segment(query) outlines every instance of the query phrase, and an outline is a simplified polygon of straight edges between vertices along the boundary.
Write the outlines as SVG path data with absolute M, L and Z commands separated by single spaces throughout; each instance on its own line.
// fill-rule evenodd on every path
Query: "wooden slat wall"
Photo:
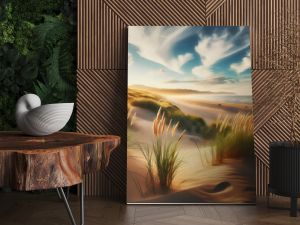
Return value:
M 284 78 L 279 74 L 288 73 L 293 74 L 289 71 L 277 71 L 262 58 L 274 50 L 280 50 L 280 44 L 285 40 L 266 40 L 267 32 L 271 30 L 275 35 L 282 31 L 281 20 L 292 21 L 292 15 L 296 15 L 297 22 L 300 23 L 300 4 L 298 0 L 152 0 L 145 1 L 129 0 L 78 0 L 78 95 L 77 126 L 79 132 L 99 134 L 116 134 L 122 136 L 122 144 L 118 150 L 114 152 L 109 167 L 105 172 L 90 175 L 85 178 L 86 194 L 90 196 L 98 196 L 125 201 L 126 197 L 126 159 L 127 67 L 127 25 L 217 25 L 221 26 L 240 25 L 250 26 L 251 32 L 251 45 L 253 76 L 253 90 L 255 125 L 255 142 L 257 185 L 257 195 L 265 195 L 268 181 L 268 142 L 276 140 L 286 140 L 290 137 L 291 124 L 290 115 L 285 102 L 277 100 L 281 92 L 288 91 L 290 87 L 283 87 L 282 83 Z M 272 87 L 272 94 L 269 84 L 279 84 Z

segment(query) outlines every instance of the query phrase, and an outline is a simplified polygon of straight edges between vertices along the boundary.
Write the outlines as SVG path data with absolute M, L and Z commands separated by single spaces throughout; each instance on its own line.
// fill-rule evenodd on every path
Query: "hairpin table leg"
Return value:
M 66 208 L 71 221 L 72 225 L 77 225 L 75 220 L 71 209 L 65 194 L 63 190 L 64 189 L 60 187 L 56 189 L 59 197 L 60 198 L 62 199 Z M 80 194 L 80 225 L 84 225 L 84 188 L 82 183 L 79 184 Z
M 69 199 L 70 191 L 70 187 L 66 187 L 66 192 L 65 190 L 66 194 L 64 195 L 66 195 L 66 199 Z M 59 199 L 63 199 L 62 198 L 59 191 L 58 190 L 57 188 L 57 192 Z

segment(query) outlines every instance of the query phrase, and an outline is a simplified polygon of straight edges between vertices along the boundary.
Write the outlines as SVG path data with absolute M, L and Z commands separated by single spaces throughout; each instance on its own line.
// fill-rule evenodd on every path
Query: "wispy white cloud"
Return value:
M 204 79 L 208 79 L 212 78 L 214 74 L 210 68 L 209 66 L 201 65 L 199 66 L 197 66 L 192 69 L 192 73 L 195 75 L 200 77 Z
M 251 64 L 250 53 L 248 55 L 243 58 L 240 62 L 231 64 L 230 67 L 233 70 L 238 74 L 242 73 L 243 72 L 250 68 L 251 68 Z
M 178 80 L 174 79 L 172 80 L 168 80 L 164 83 L 189 84 L 195 84 L 197 85 L 202 84 L 200 85 L 222 84 L 235 83 L 239 80 L 232 78 L 227 78 L 224 76 L 217 76 L 207 79 L 202 80 L 204 79 L 197 78 L 186 80 Z
M 128 53 L 128 66 L 132 65 L 134 62 L 134 61 L 133 57 L 131 53 Z
M 192 73 L 197 76 L 203 78 L 207 78 L 215 75 L 212 71 L 213 65 L 219 61 L 236 53 L 248 47 L 249 47 L 249 42 L 245 42 L 244 44 L 240 45 L 235 45 L 234 41 L 241 35 L 243 30 L 241 29 L 236 35 L 230 36 L 228 32 L 225 31 L 221 34 L 215 33 L 209 36 L 200 35 L 198 43 L 195 48 L 195 51 L 199 56 L 201 60 L 201 65 L 197 66 L 192 69 Z
M 195 48 L 195 50 L 199 55 L 201 59 L 202 63 L 203 66 L 207 67 L 211 66 L 221 59 L 228 55 L 229 51 L 229 50 L 233 48 L 233 43 L 227 40 L 228 34 L 229 33 L 225 33 L 221 35 L 214 33 L 213 35 L 205 37 L 199 37 L 201 38 Z
M 193 54 L 189 53 L 180 54 L 174 57 L 170 52 L 175 43 L 185 38 L 188 32 L 183 32 L 189 27 L 174 27 L 171 29 L 167 30 L 162 27 L 155 27 L 151 28 L 141 27 L 129 27 L 129 36 L 128 41 L 132 44 L 138 48 L 138 54 L 142 57 L 149 60 L 160 64 L 173 71 L 178 73 L 182 73 L 181 69 L 184 64 L 193 59 Z

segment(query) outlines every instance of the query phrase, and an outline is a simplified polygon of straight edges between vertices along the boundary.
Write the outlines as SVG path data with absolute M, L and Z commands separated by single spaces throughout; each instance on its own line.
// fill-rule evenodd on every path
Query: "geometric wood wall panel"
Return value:
M 119 198 L 117 199 L 124 198 L 120 193 L 125 193 L 126 189 L 126 132 L 127 98 L 126 94 L 127 90 L 127 72 L 123 70 L 77 70 L 78 75 L 77 80 L 78 93 L 77 100 L 77 128 L 80 133 L 103 134 L 112 134 L 121 136 L 121 144 L 118 149 L 113 152 L 110 159 L 110 163 L 108 167 L 104 172 L 87 176 L 85 180 L 87 195 L 97 195 L 102 192 L 106 193 L 104 197 Z M 110 190 L 109 192 L 105 192 L 102 190 Z M 90 190 L 98 188 L 100 190 Z
M 254 70 L 252 75 L 254 110 L 254 129 L 255 151 L 257 159 L 256 167 L 258 176 L 257 177 L 257 193 L 260 195 L 265 195 L 268 181 L 269 153 L 268 147 L 270 142 L 277 141 L 289 140 L 291 135 L 291 129 L 292 125 L 291 114 L 283 95 L 292 91 L 292 85 L 282 85 L 284 84 L 288 84 L 288 81 L 291 76 L 295 76 L 294 72 L 281 70 Z
M 206 18 L 210 18 L 211 15 L 216 12 L 219 7 L 221 7 L 226 0 L 207 0 L 206 3 Z
M 127 55 L 127 35 L 126 28 L 127 26 L 122 19 L 101 0 L 78 0 L 78 55 L 77 59 L 78 65 L 78 69 L 127 69 L 127 60 L 125 60 Z
M 268 184 L 269 178 L 269 172 L 268 168 L 262 161 L 257 158 L 256 159 L 256 192 L 257 196 L 265 196 L 266 194 L 266 188 Z
M 118 189 L 122 200 L 126 197 L 126 138 L 127 90 L 127 25 L 205 25 L 205 1 L 193 1 L 189 2 L 183 1 L 163 0 L 159 1 L 153 0 L 149 1 L 113 0 L 108 1 L 102 0 L 78 0 L 78 55 L 77 59 L 78 63 L 78 98 L 77 121 L 77 128 L 79 132 L 103 134 L 110 133 L 120 135 L 122 139 L 120 148 L 112 156 L 110 165 L 101 177 L 105 184 L 100 185 L 100 189 L 106 188 L 113 183 L 115 189 Z M 89 191 L 89 185 L 93 185 L 99 183 L 98 175 L 86 177 L 85 183 Z M 94 192 L 90 191 L 85 194 L 94 194 Z
M 126 192 L 126 154 L 127 74 L 127 26 L 140 25 L 190 25 L 216 25 L 220 26 L 241 25 L 250 25 L 251 39 L 251 56 L 253 72 L 253 87 L 255 140 L 257 195 L 265 195 L 268 180 L 268 142 L 276 140 L 285 140 L 290 137 L 291 125 L 289 118 L 289 112 L 285 101 L 280 100 L 281 94 L 290 91 L 291 86 L 280 86 L 287 77 L 279 74 L 294 76 L 288 71 L 278 72 L 276 66 L 268 64 L 264 59 L 273 51 L 280 51 L 285 40 L 279 35 L 283 28 L 281 24 L 292 20 L 292 16 L 296 15 L 296 21 L 300 23 L 300 4 L 298 0 L 170 0 L 150 0 L 146 1 L 128 0 L 78 0 L 78 46 L 77 62 L 78 66 L 77 77 L 78 81 L 77 114 L 77 130 L 83 133 L 106 134 L 110 133 L 120 135 L 122 139 L 120 148 L 113 153 L 110 164 L 106 171 L 90 175 L 85 179 L 86 195 L 100 195 L 105 197 L 125 200 Z M 269 31 L 280 38 L 270 39 L 266 38 Z M 280 61 L 280 56 L 274 60 Z
M 127 109 L 126 111 L 127 103 L 126 93 L 127 91 L 127 72 L 120 70 L 78 70 L 78 76 L 77 81 L 78 93 L 77 122 L 78 128 L 85 132 L 97 133 L 101 132 L 105 134 L 112 132 L 116 134 L 126 134 L 126 127 L 124 127 L 122 123 L 126 122 Z
M 300 4 L 299 0 L 226 0 L 209 0 L 210 5 L 214 5 L 215 11 L 208 11 L 207 18 L 207 25 L 218 25 L 222 26 L 226 25 L 230 26 L 246 25 L 250 26 L 251 42 L 252 69 L 277 69 L 273 66 L 266 62 L 263 58 L 270 54 L 270 51 L 275 51 L 280 52 L 280 48 L 284 41 L 280 36 L 280 33 L 283 32 L 284 27 L 279 26 L 285 22 L 288 23 L 292 21 L 292 15 L 299 21 Z M 268 40 L 267 37 L 271 31 L 274 37 L 279 36 L 279 38 L 274 40 Z M 277 59 L 280 60 L 280 54 Z
M 127 0 L 105 0 L 104 2 L 116 13 L 118 14 L 127 25 L 136 26 L 142 25 L 149 26 L 169 25 L 172 26 L 179 25 L 177 26 L 192 25 L 205 25 L 205 1 L 195 1 L 161 0 L 149 0 L 145 1 Z
M 255 132 L 255 152 L 257 157 L 262 163 L 268 167 L 269 165 L 268 161 L 269 155 L 268 146 L 270 142 L 275 141 L 281 141 L 288 140 L 290 139 L 291 129 L 291 115 L 287 107 L 284 105 L 274 114 L 272 116 L 260 129 Z

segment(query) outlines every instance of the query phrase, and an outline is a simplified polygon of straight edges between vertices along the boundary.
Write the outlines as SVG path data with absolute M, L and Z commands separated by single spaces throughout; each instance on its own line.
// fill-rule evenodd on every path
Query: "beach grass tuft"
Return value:
M 227 114 L 223 115 L 219 115 L 216 121 L 217 133 L 211 143 L 213 159 L 213 164 L 218 164 L 222 163 L 224 158 L 247 158 L 252 156 L 254 147 L 253 128 L 253 115 L 247 114 L 237 113 L 235 116 L 231 117 Z
M 183 161 L 181 159 L 179 155 L 179 150 L 181 141 L 185 131 L 182 131 L 179 135 L 178 132 L 179 122 L 173 124 L 171 119 L 167 124 L 165 114 L 160 107 L 153 122 L 153 133 L 154 139 L 151 145 L 147 145 L 144 147 L 140 146 L 140 149 L 146 161 L 146 165 L 151 186 L 153 193 L 157 192 L 155 188 L 157 182 L 161 192 L 165 193 L 171 191 L 173 182 L 178 171 L 182 165 Z

